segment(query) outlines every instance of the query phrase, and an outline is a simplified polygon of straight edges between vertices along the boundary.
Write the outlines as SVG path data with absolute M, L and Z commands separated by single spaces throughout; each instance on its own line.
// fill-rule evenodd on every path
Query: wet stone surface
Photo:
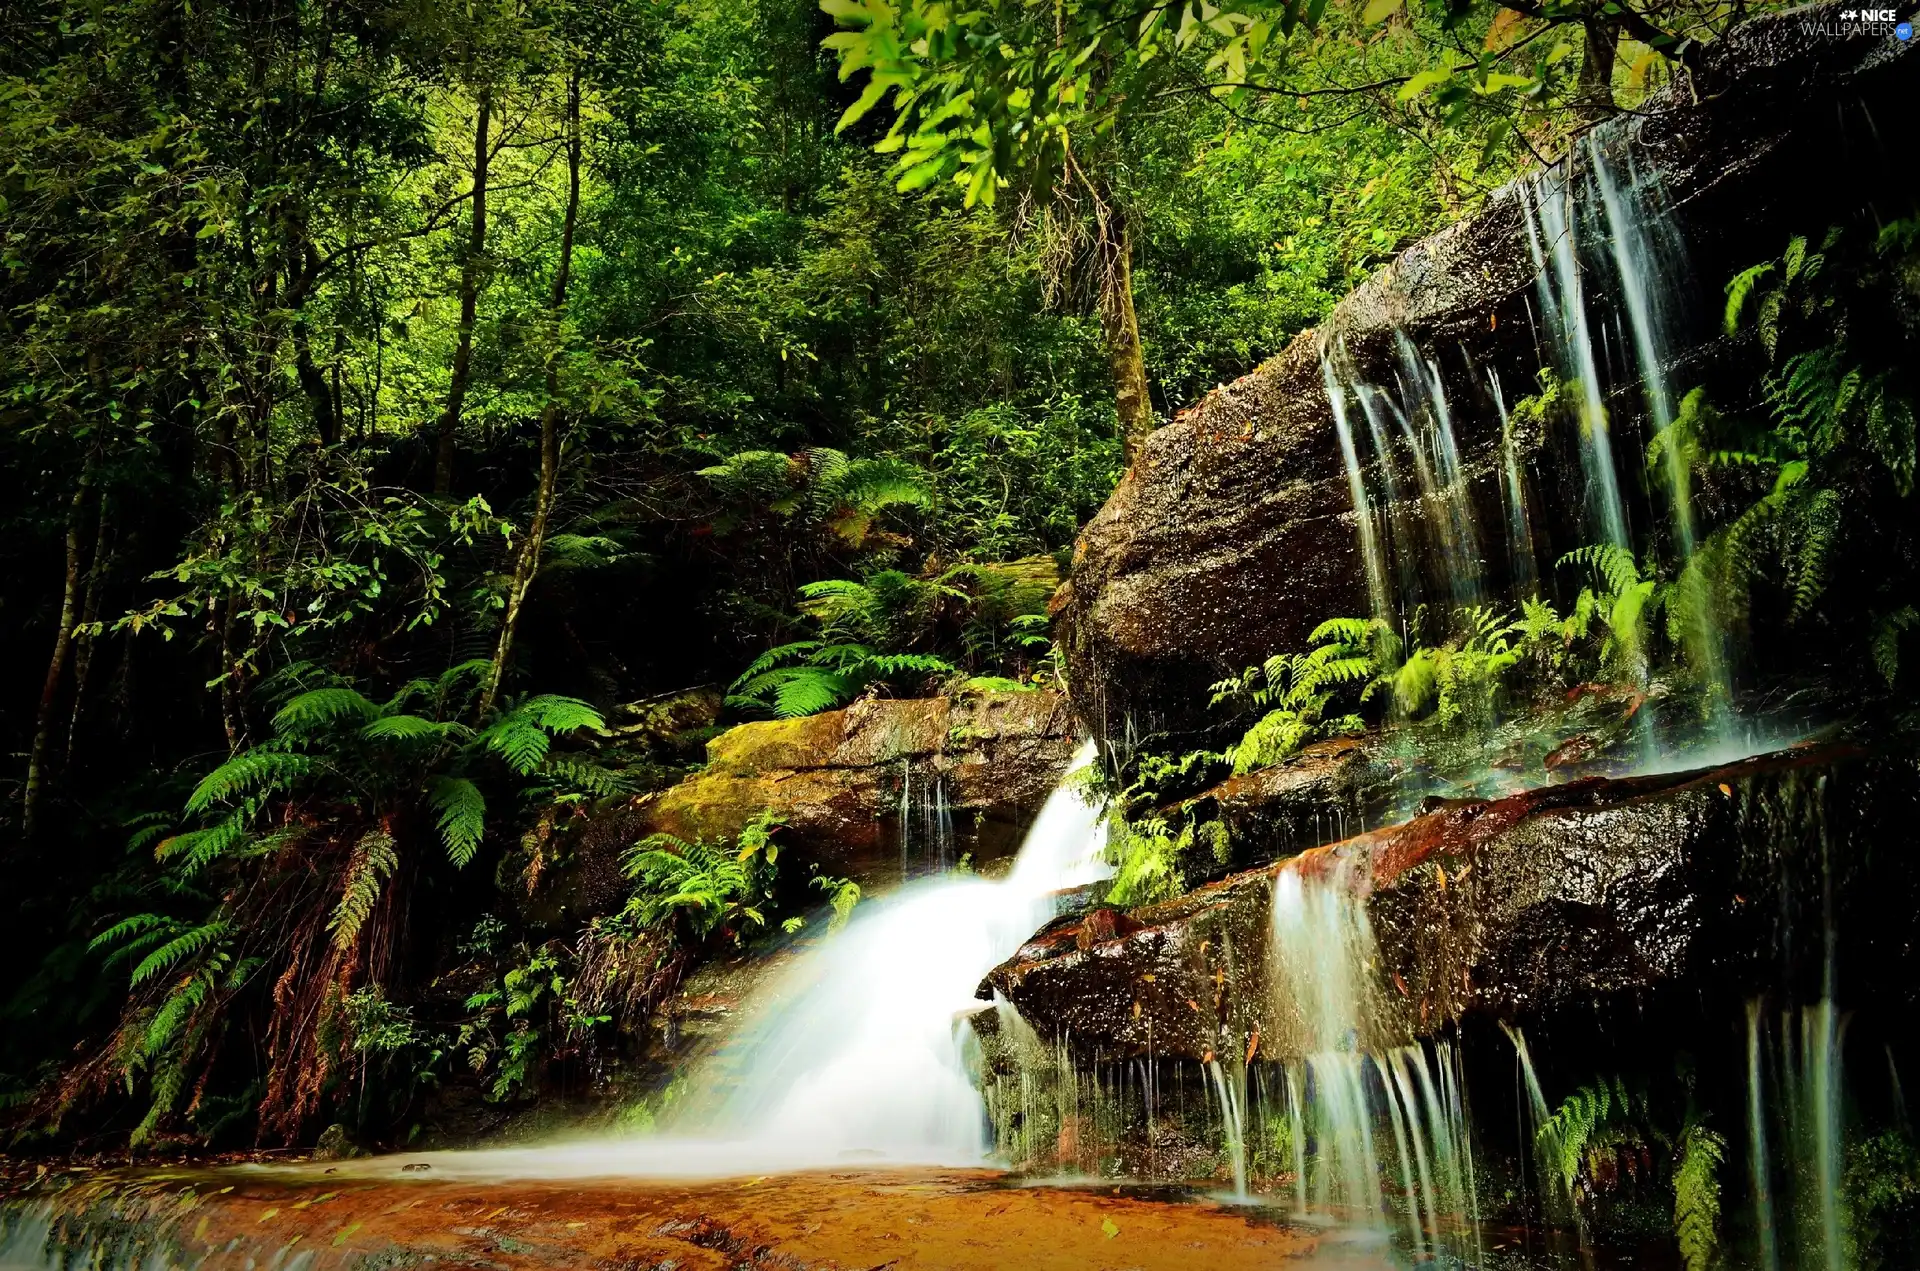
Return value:
M 62 1255 L 106 1269 L 146 1265 L 283 1271 L 439 1265 L 488 1269 L 591 1268 L 595 1271 L 844 1271 L 855 1268 L 942 1268 L 951 1271 L 1233 1268 L 1336 1266 L 1361 1271 L 1391 1266 L 1383 1242 L 1286 1226 L 1267 1213 L 1166 1194 L 1135 1193 L 1110 1186 L 1025 1188 L 992 1171 L 866 1170 L 689 1183 L 605 1179 L 534 1182 L 437 1181 L 426 1171 L 388 1180 L 244 1169 L 185 1174 L 106 1175 L 5 1202 L 0 1268 L 58 1267 Z

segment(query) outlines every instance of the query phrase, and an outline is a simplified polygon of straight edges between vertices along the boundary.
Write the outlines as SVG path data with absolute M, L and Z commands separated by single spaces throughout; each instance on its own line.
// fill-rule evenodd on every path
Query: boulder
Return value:
M 1873 1000 L 1893 1016 L 1915 1004 L 1911 921 L 1920 881 L 1899 847 L 1920 808 L 1920 764 L 1831 744 L 1802 747 L 1701 771 L 1610 779 L 1588 777 L 1494 800 L 1452 800 L 1404 823 L 1351 838 L 1139 910 L 1052 924 L 987 976 L 979 994 L 1002 997 L 1044 1038 L 1070 1037 L 1077 1052 L 1209 1059 L 1217 1053 L 1284 1058 L 1314 1047 L 1282 983 L 1305 968 L 1286 965 L 1271 936 L 1276 881 L 1289 870 L 1303 887 L 1338 887 L 1371 930 L 1370 947 L 1354 952 L 1359 1042 L 1370 1049 L 1432 1034 L 1470 1014 L 1513 1021 L 1676 995 L 1692 1002 L 1782 990 L 1817 997 L 1831 965 L 1825 957 L 1830 934 L 1852 1000 Z
M 1322 619 L 1369 612 L 1370 598 L 1354 507 L 1321 366 L 1321 348 L 1338 345 L 1341 366 L 1369 383 L 1390 384 L 1400 372 L 1402 334 L 1431 359 L 1451 399 L 1465 493 L 1464 524 L 1481 530 L 1465 543 L 1410 495 L 1420 487 L 1409 456 L 1396 447 L 1393 476 L 1406 501 L 1381 515 L 1415 540 L 1397 561 L 1417 596 L 1446 597 L 1439 571 L 1448 553 L 1473 555 L 1487 595 L 1504 594 L 1514 572 L 1501 494 L 1502 422 L 1487 386 L 1497 373 L 1511 397 L 1527 391 L 1552 356 L 1544 342 L 1525 218 L 1525 182 L 1498 190 L 1476 214 L 1415 245 L 1339 304 L 1319 331 L 1307 331 L 1251 374 L 1215 390 L 1147 438 L 1136 461 L 1078 540 L 1071 577 L 1054 599 L 1077 714 L 1099 738 L 1198 737 L 1218 728 L 1206 709 L 1209 683 L 1276 652 L 1301 649 Z M 1858 219 L 1869 206 L 1910 207 L 1920 172 L 1880 150 L 1873 121 L 1903 117 L 1920 92 L 1920 53 L 1883 35 L 1844 34 L 1831 4 L 1750 21 L 1704 49 L 1702 65 L 1634 112 L 1601 126 L 1570 160 L 1578 178 L 1602 151 L 1664 193 L 1695 292 L 1667 336 L 1679 389 L 1725 381 L 1736 400 L 1750 395 L 1754 376 L 1737 369 L 1717 331 L 1720 283 L 1742 268 L 1777 255 L 1790 235 Z M 1562 428 L 1526 466 L 1533 517 L 1530 558 L 1540 570 L 1593 537 L 1577 523 L 1584 496 L 1576 428 Z M 1624 369 L 1602 375 L 1631 520 L 1644 527 L 1654 516 L 1634 477 L 1646 435 L 1637 376 Z M 1370 485 L 1384 489 L 1378 463 L 1366 463 Z
M 888 882 L 908 870 L 968 852 L 983 864 L 1015 852 L 1026 826 L 1067 768 L 1077 745 L 1066 700 L 1057 693 L 1036 690 L 989 692 L 921 699 L 871 699 L 810 717 L 742 724 L 709 741 L 705 769 L 667 789 L 645 795 L 572 831 L 578 895 L 568 897 L 574 911 L 592 913 L 616 906 L 626 887 L 618 862 L 635 842 L 654 833 L 712 840 L 728 838 L 765 810 L 780 816 L 788 857 L 867 882 Z

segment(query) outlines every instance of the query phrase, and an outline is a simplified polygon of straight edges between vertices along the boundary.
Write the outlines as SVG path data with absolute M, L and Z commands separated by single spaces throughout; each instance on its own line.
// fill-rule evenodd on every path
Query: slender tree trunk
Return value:
M 1621 31 L 1619 22 L 1594 13 L 1584 21 L 1585 45 L 1576 91 L 1577 109 L 1582 118 L 1588 121 L 1598 121 L 1610 117 L 1616 110 L 1612 89 L 1612 78 Z
M 550 521 L 559 468 L 561 411 L 558 378 L 560 327 L 564 316 L 577 223 L 581 182 L 580 71 L 576 65 L 569 78 L 567 90 L 567 121 L 568 197 L 563 219 L 561 246 L 548 304 L 555 333 L 555 348 L 550 352 L 546 376 L 546 398 L 540 422 L 540 472 L 533 518 L 516 560 L 501 628 L 480 708 L 481 719 L 493 709 L 505 671 L 526 597 L 538 573 Z
M 1123 433 L 1126 461 L 1130 467 L 1138 457 L 1141 445 L 1155 424 L 1134 301 L 1131 262 L 1131 236 L 1124 219 L 1118 218 L 1117 230 L 1102 235 L 1100 245 L 1103 273 L 1101 311 L 1106 349 L 1115 390 L 1115 405 Z
M 81 473 L 71 500 L 65 544 L 65 561 L 62 605 L 52 655 L 43 681 L 23 795 L 22 829 L 24 839 L 34 835 L 36 815 L 44 785 L 56 703 L 70 652 L 77 619 L 81 581 L 82 527 L 86 502 L 92 491 L 95 465 L 90 457 Z
M 491 157 L 490 126 L 493 98 L 491 85 L 483 85 L 477 94 L 471 217 L 469 239 L 462 263 L 458 336 L 447 402 L 438 426 L 434 492 L 443 496 L 451 491 L 456 431 L 470 380 L 472 341 L 486 240 L 489 167 Z
M 103 494 L 99 499 L 91 563 L 88 570 L 84 597 L 74 638 L 77 646 L 74 653 L 74 684 L 63 764 L 71 765 L 76 748 L 95 644 L 92 627 L 98 621 L 104 587 L 114 554 L 109 545 L 108 501 Z
M 320 444 L 330 449 L 338 440 L 338 416 L 335 395 L 326 375 L 318 367 L 313 359 L 308 328 L 305 319 L 296 319 L 293 331 L 297 379 L 308 396 Z

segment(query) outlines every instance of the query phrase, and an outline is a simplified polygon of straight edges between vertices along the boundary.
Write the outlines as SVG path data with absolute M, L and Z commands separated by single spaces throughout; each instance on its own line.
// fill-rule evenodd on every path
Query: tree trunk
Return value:
M 43 683 L 23 794 L 22 838 L 33 837 L 37 808 L 43 790 L 55 708 L 76 625 L 81 579 L 80 565 L 83 515 L 94 477 L 91 458 L 83 468 L 71 501 L 65 544 L 63 599 L 53 650 Z
M 1106 349 L 1115 389 L 1115 404 L 1123 435 L 1126 461 L 1130 467 L 1137 459 L 1141 445 L 1155 424 L 1133 296 L 1130 232 L 1123 218 L 1119 220 L 1117 231 L 1101 235 L 1102 262 L 1101 311 Z
M 580 201 L 581 151 L 580 105 L 581 76 L 576 66 L 568 80 L 566 113 L 569 190 L 563 220 L 561 246 L 550 295 L 549 310 L 554 327 L 555 347 L 550 351 L 546 376 L 546 398 L 540 421 L 540 472 L 533 518 L 516 559 L 500 632 L 479 711 L 482 720 L 491 712 L 503 680 L 524 603 L 539 570 L 551 514 L 560 460 L 559 428 L 561 421 L 558 374 L 561 335 Z
M 477 94 L 471 217 L 469 238 L 462 262 L 458 335 L 447 402 L 438 427 L 434 492 L 443 496 L 451 491 L 456 431 L 470 379 L 472 341 L 486 240 L 488 180 L 491 155 L 490 120 L 493 99 L 491 85 L 483 86 Z
M 109 544 L 108 502 L 104 494 L 97 501 L 98 505 L 91 563 L 88 570 L 84 598 L 74 639 L 77 646 L 74 652 L 74 683 L 63 764 L 70 767 L 76 750 L 96 639 L 92 629 L 98 620 L 107 576 L 112 566 L 114 553 Z
M 1585 47 L 1576 92 L 1577 110 L 1583 119 L 1594 122 L 1610 117 L 1616 110 L 1612 89 L 1612 78 L 1621 31 L 1620 23 L 1596 14 L 1588 15 L 1584 23 Z

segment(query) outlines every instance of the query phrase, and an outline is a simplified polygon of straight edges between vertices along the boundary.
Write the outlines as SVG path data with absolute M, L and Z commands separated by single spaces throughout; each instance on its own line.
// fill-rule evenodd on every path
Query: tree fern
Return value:
M 355 844 L 342 879 L 340 897 L 328 924 L 336 949 L 344 952 L 351 949 L 379 897 L 385 882 L 397 868 L 398 858 L 391 836 L 381 830 L 372 830 L 362 835 Z

